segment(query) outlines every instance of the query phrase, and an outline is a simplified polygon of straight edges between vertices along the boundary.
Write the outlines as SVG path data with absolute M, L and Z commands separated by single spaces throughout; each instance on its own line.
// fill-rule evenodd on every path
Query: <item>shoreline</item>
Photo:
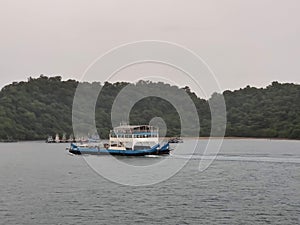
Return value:
M 261 140 L 285 140 L 296 141 L 300 141 L 300 139 L 296 139 L 282 138 L 274 138 L 258 137 L 180 137 L 183 139 L 196 139 L 203 140 L 216 139 L 233 140 L 248 140 L 252 139 Z M 177 138 L 175 137 L 165 137 L 168 138 Z
M 181 138 L 187 140 L 196 140 L 194 139 L 203 140 L 219 139 L 228 140 L 271 140 L 269 141 L 276 140 L 295 141 L 300 141 L 300 139 L 296 139 L 280 138 L 276 138 L 252 137 L 179 137 Z M 0 141 L 0 143 L 9 143 L 28 142 L 45 142 L 46 144 L 45 140 L 41 139 L 43 140 L 21 140 L 5 141 Z M 178 137 L 162 137 L 159 139 L 167 139 L 178 138 Z M 70 144 L 68 143 L 53 143 L 56 144 Z M 101 139 L 104 140 L 108 140 L 106 139 Z

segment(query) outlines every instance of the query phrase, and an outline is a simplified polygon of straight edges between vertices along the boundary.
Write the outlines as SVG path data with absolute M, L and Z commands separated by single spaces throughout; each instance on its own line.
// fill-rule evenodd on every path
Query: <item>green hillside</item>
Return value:
M 35 79 L 29 78 L 27 82 L 15 82 L 3 88 L 0 92 L 0 140 L 33 140 L 44 139 L 49 135 L 68 133 L 68 135 L 72 133 L 72 108 L 74 93 L 79 83 L 74 80 L 62 81 L 61 77 L 51 77 L 41 76 Z M 283 138 L 300 139 L 300 85 L 292 84 L 282 84 L 274 82 L 269 87 L 261 88 L 248 87 L 234 91 L 225 91 L 223 94 L 225 98 L 227 110 L 227 127 L 226 136 L 245 137 Z M 176 136 L 180 134 L 180 124 L 179 115 L 171 104 L 160 98 L 154 97 L 148 97 L 138 102 L 131 111 L 130 118 L 130 124 L 147 124 L 154 117 L 162 117 L 168 127 L 167 136 Z M 83 84 L 91 88 L 98 88 L 102 85 L 102 90 L 96 105 L 96 122 L 101 138 L 107 138 L 109 130 L 111 129 L 110 114 L 113 102 L 121 89 L 130 84 L 125 82 L 107 83 L 102 84 L 96 82 Z M 210 136 L 210 113 L 208 101 L 197 97 L 188 87 L 181 89 L 167 84 L 141 81 L 136 84 L 129 85 L 144 85 L 169 90 L 174 89 L 187 92 L 195 104 L 198 111 L 201 127 L 200 136 Z M 211 98 L 219 97 L 215 93 Z

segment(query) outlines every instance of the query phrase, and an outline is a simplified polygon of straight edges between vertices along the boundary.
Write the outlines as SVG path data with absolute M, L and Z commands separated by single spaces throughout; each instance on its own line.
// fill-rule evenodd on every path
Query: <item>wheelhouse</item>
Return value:
M 121 150 L 126 150 L 130 149 L 135 150 L 142 149 L 153 146 L 159 143 L 159 129 L 153 126 L 147 125 L 123 125 L 116 127 L 110 131 L 109 142 L 110 149 L 111 148 Z

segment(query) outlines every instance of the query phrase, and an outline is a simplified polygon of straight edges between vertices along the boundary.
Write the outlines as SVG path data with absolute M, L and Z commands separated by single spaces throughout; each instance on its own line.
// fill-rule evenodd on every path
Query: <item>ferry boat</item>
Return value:
M 86 143 L 83 145 L 73 143 L 72 142 L 68 152 L 75 154 L 91 154 L 95 155 L 108 154 L 114 155 L 133 156 L 155 155 L 170 154 L 169 143 L 166 143 L 161 146 L 159 143 L 159 129 L 153 126 L 147 125 L 121 125 L 110 131 L 109 139 L 109 143 L 104 144 Z

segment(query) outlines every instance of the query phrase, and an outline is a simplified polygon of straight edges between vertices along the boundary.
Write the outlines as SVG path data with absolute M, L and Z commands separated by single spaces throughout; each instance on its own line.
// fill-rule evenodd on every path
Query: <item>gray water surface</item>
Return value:
M 174 176 L 164 182 L 151 186 L 137 187 L 125 186 L 108 181 L 93 171 L 81 156 L 70 156 L 64 149 L 69 145 L 61 144 L 47 144 L 40 142 L 0 143 L 0 224 L 172 224 L 300 224 L 300 141 L 271 140 L 262 140 L 250 139 L 248 140 L 225 140 L 216 160 L 203 172 L 199 172 L 199 162 L 201 158 L 201 147 L 196 152 L 186 166 Z M 129 162 L 138 164 L 143 161 L 148 163 L 158 159 L 149 157 L 124 158 Z M 167 160 L 181 160 L 191 156 L 184 154 L 168 156 Z M 205 146 L 208 141 L 200 139 L 200 146 Z M 185 140 L 184 145 L 188 146 L 190 140 Z

